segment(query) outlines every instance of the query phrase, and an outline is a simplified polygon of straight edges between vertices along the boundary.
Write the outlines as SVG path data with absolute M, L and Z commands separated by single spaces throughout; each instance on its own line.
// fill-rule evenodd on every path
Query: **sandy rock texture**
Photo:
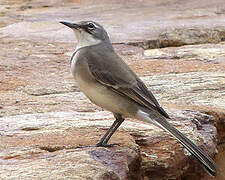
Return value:
M 94 20 L 102 24 L 109 33 L 116 51 L 143 80 L 172 118 L 170 122 L 202 148 L 216 161 L 218 168 L 218 176 L 213 179 L 220 180 L 225 179 L 224 171 L 225 165 L 225 58 L 225 20 L 225 4 L 223 0 L 208 1 L 204 0 L 177 1 L 173 0 L 127 1 L 99 1 L 71 0 L 67 1 L 57 0 L 48 1 L 40 0 L 16 0 L 0 1 L 0 150 L 0 179 L 59 179 L 130 180 L 185 179 L 208 180 L 212 179 L 175 139 L 167 133 L 149 124 L 142 123 L 132 119 L 127 119 L 111 139 L 111 143 L 117 142 L 121 146 L 116 146 L 112 148 L 97 148 L 93 146 L 101 137 L 114 120 L 112 114 L 92 104 L 79 90 L 71 75 L 69 61 L 76 44 L 76 40 L 71 30 L 58 23 L 61 20 L 69 21 Z

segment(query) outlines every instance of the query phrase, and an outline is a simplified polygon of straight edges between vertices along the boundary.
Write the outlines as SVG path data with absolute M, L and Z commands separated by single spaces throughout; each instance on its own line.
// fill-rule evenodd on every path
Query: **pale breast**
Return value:
M 75 53 L 72 59 L 71 66 L 71 70 L 77 84 L 77 85 L 82 92 L 95 104 L 101 107 L 114 113 L 122 114 L 125 117 L 130 117 L 133 111 L 134 113 L 136 109 L 136 104 L 132 103 L 126 98 L 123 97 L 119 94 L 113 91 L 97 81 L 96 80 L 92 75 L 89 70 L 89 68 L 85 58 L 79 56 L 79 52 Z
M 76 54 L 73 54 L 71 61 L 71 71 L 74 78 L 76 79 L 76 65 L 78 58 L 77 58 L 79 55 L 79 51 L 76 52 L 76 49 L 74 53 Z

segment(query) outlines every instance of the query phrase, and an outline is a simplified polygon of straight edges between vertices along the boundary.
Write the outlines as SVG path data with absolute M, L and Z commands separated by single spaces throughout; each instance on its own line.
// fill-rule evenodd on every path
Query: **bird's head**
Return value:
M 102 42 L 110 42 L 109 39 L 108 35 L 105 29 L 99 24 L 93 21 L 82 21 L 77 23 L 73 23 L 61 21 L 60 23 L 61 23 L 71 28 L 74 32 L 78 42 L 77 44 L 77 48 L 94 45 L 98 44 Z

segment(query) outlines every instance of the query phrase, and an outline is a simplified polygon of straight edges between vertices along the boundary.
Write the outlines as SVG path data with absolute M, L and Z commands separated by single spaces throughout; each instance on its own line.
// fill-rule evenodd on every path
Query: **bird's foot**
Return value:
M 80 149 L 85 148 L 98 147 L 108 147 L 119 146 L 119 144 L 117 143 L 110 144 L 102 143 L 98 143 L 95 145 L 80 145 L 75 147 L 79 149 L 80 147 Z
M 76 148 L 80 148 L 81 149 L 82 148 L 95 147 L 97 146 L 91 145 L 78 145 L 80 146 L 76 146 Z
M 119 146 L 119 144 L 117 143 L 110 144 L 102 143 L 98 143 L 94 146 L 99 147 L 108 147 Z

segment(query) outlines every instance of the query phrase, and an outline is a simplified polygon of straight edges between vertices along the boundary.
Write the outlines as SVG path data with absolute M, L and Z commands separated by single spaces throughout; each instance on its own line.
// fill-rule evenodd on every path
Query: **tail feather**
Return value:
M 200 162 L 207 171 L 207 172 L 213 176 L 216 176 L 216 169 L 213 160 L 203 151 L 198 147 L 189 139 L 174 127 L 168 123 L 168 121 L 161 115 L 155 111 L 148 112 L 148 113 L 141 111 L 140 110 L 137 114 L 137 118 L 143 121 L 152 123 L 157 126 L 167 131 L 173 135 L 192 155 Z

